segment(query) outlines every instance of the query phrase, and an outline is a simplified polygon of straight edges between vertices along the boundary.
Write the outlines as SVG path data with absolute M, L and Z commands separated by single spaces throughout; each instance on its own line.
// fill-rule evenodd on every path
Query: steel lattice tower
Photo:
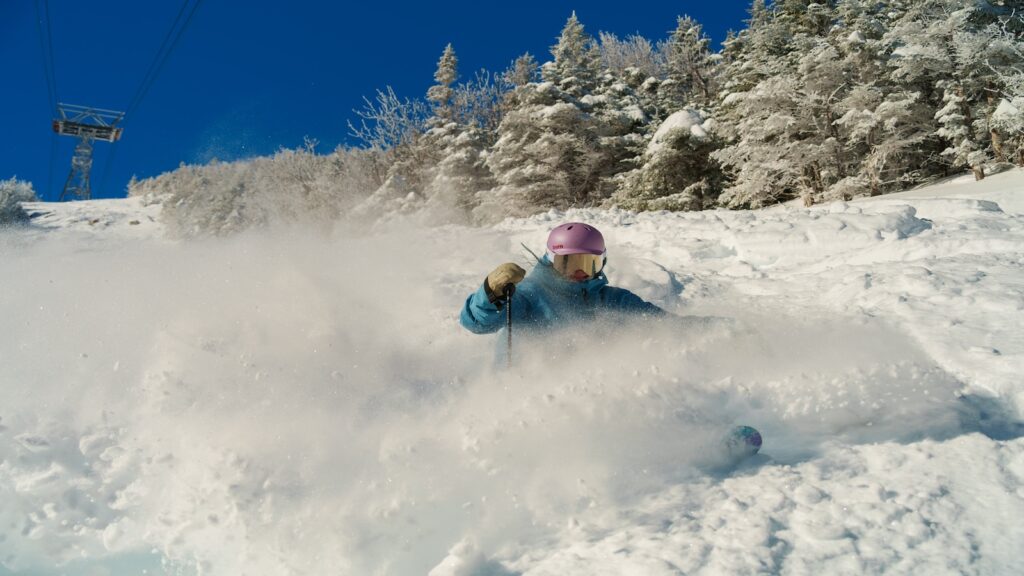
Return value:
M 73 136 L 79 138 L 72 161 L 71 169 L 60 197 L 60 202 L 72 197 L 88 200 L 91 196 L 90 175 L 92 165 L 93 141 L 100 140 L 113 143 L 120 139 L 123 130 L 116 125 L 124 118 L 124 113 L 87 107 L 63 104 L 58 104 L 59 119 L 55 119 L 52 125 L 53 131 L 60 135 Z

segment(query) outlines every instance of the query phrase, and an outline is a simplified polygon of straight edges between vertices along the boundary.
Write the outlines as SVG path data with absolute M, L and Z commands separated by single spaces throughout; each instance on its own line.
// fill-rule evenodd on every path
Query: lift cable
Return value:
M 196 0 L 182 23 L 182 19 L 186 12 L 191 0 L 183 0 L 182 4 L 175 19 L 160 45 L 155 57 L 148 69 L 128 106 L 120 124 L 124 126 L 125 119 L 137 109 L 159 75 L 203 0 Z M 107 183 L 110 170 L 116 156 L 118 142 L 113 143 L 108 154 L 100 180 L 101 189 L 105 189 Z
M 40 11 L 40 0 L 35 0 L 35 4 L 37 20 L 37 28 L 39 35 L 41 50 L 43 58 L 44 74 L 46 80 L 49 102 L 52 113 L 56 111 L 57 95 L 56 79 L 55 74 L 52 41 L 52 32 L 49 15 L 48 0 L 43 0 L 44 9 Z M 45 18 L 45 30 L 42 26 Z
M 196 0 L 182 23 L 182 17 L 192 0 L 184 0 L 175 20 L 161 44 L 154 60 L 147 71 L 140 85 L 128 106 L 125 113 L 126 117 L 130 115 L 138 108 L 162 70 L 191 21 L 198 8 L 204 0 Z
M 40 10 L 40 0 L 35 0 L 37 28 L 40 41 L 41 53 L 43 60 L 44 75 L 47 86 L 48 102 L 50 113 L 55 115 L 58 101 L 52 41 L 52 31 L 49 14 L 48 0 L 43 0 L 44 10 Z M 53 196 L 53 183 L 55 163 L 55 158 L 57 150 L 57 133 L 51 133 L 51 138 L 47 187 L 47 196 Z M 43 25 L 45 15 L 45 34 Z
M 130 116 L 142 104 L 142 100 L 156 81 L 181 37 L 184 33 L 203 0 L 196 0 L 184 20 L 184 24 L 181 24 L 181 19 L 188 7 L 190 0 L 183 0 L 171 26 L 160 45 L 155 58 L 143 77 L 125 112 L 124 118 Z M 111 147 L 111 153 L 106 156 L 106 160 L 103 164 L 103 172 L 99 179 L 99 186 L 101 190 L 106 188 L 106 182 L 111 171 L 111 167 L 118 152 L 118 139 Z M 124 126 L 125 120 L 121 119 L 121 125 Z

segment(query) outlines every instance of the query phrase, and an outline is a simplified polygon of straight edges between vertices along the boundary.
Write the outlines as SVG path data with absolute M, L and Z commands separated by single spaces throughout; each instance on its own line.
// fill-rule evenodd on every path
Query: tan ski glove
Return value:
M 505 287 L 510 284 L 517 284 L 525 278 L 526 271 L 515 263 L 506 263 L 497 267 L 487 276 L 486 283 L 488 290 L 493 298 L 499 299 L 503 298 Z

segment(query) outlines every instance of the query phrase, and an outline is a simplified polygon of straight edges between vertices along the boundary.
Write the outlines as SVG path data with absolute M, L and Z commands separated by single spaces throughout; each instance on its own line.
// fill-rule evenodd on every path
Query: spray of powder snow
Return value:
M 0 410 L 0 563 L 15 571 L 58 574 L 65 563 L 156 551 L 183 574 L 392 574 L 455 573 L 467 546 L 478 570 L 489 559 L 516 558 L 581 515 L 606 513 L 665 487 L 717 474 L 713 448 L 728 425 L 753 424 L 765 434 L 767 458 L 793 463 L 817 454 L 830 442 L 904 441 L 953 434 L 959 429 L 955 381 L 934 367 L 904 336 L 873 323 L 789 319 L 725 310 L 736 322 L 707 324 L 678 319 L 646 323 L 613 319 L 516 342 L 514 370 L 501 370 L 499 338 L 471 335 L 458 325 L 457 313 L 466 295 L 513 250 L 500 232 L 443 228 L 396 232 L 367 238 L 247 237 L 208 243 L 74 246 L 46 240 L 31 246 L 3 240 L 0 303 L 0 380 L 7 398 Z

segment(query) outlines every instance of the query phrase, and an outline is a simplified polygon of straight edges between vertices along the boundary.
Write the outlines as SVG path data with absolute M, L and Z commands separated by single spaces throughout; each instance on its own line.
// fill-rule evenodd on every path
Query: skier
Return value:
M 507 301 L 506 291 L 512 286 L 512 319 L 518 325 L 528 328 L 547 328 L 577 319 L 590 319 L 608 311 L 639 315 L 660 316 L 666 314 L 663 310 L 625 289 L 610 286 L 603 270 L 607 260 L 603 235 L 593 226 L 578 222 L 570 222 L 554 228 L 547 238 L 547 251 L 527 277 L 524 269 L 514 263 L 501 264 L 489 274 L 481 287 L 467 298 L 460 317 L 461 324 L 470 331 L 480 334 L 493 333 L 504 325 L 503 309 Z
M 514 323 L 528 328 L 543 329 L 565 324 L 574 320 L 595 318 L 598 314 L 616 312 L 639 316 L 664 317 L 670 314 L 625 289 L 609 286 L 603 269 L 607 261 L 604 238 L 596 228 L 584 223 L 572 222 L 558 226 L 549 234 L 546 252 L 528 276 L 524 269 L 513 263 L 501 264 L 489 274 L 481 287 L 467 298 L 460 315 L 461 324 L 473 333 L 484 334 L 498 331 L 507 319 L 503 311 L 511 294 L 511 315 Z M 721 466 L 730 467 L 758 453 L 762 444 L 762 435 L 754 427 L 739 425 L 724 431 L 719 446 L 722 452 Z M 692 326 L 710 327 L 716 324 L 732 324 L 727 319 L 684 317 L 676 319 Z M 508 362 L 511 366 L 511 339 L 510 335 Z

